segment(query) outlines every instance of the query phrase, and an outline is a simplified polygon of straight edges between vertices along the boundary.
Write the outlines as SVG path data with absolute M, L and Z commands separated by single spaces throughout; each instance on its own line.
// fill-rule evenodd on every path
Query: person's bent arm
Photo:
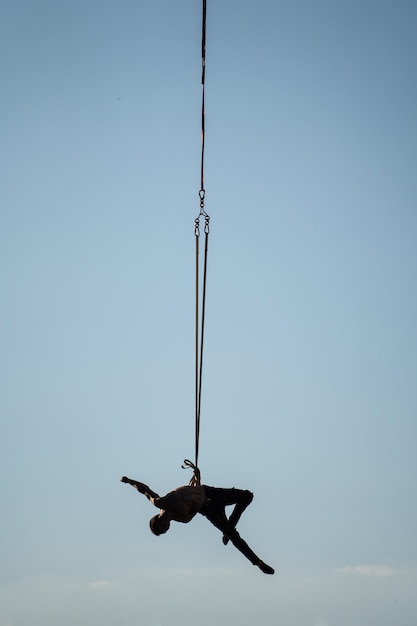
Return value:
M 135 488 L 138 492 L 146 496 L 152 503 L 155 498 L 159 498 L 159 495 L 157 493 L 150 489 L 150 487 L 145 484 L 129 478 L 124 476 L 120 479 L 121 482 L 129 484 Z

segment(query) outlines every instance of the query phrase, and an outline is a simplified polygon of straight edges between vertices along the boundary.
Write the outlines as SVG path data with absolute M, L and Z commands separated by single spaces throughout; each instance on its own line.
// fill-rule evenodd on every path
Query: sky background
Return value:
M 203 483 L 252 490 L 256 497 L 238 525 L 241 534 L 262 558 L 276 568 L 276 576 L 265 576 L 230 545 L 223 546 L 220 533 L 200 515 L 187 525 L 175 524 L 163 538 L 151 535 L 147 520 L 156 512 L 147 500 L 118 480 L 124 474 L 145 482 L 162 495 L 192 477 L 180 464 L 194 455 L 194 220 L 199 210 L 201 78 L 201 2 L 197 0 L 4 0 L 0 2 L 1 128 L 0 249 L 2 341 L 1 354 L 0 441 L 2 510 L 0 576 L 0 626 L 193 626 L 275 624 L 294 626 L 415 626 L 417 611 L 416 385 L 417 363 L 417 246 L 416 171 L 417 155 L 416 2 L 409 0 L 208 0 L 206 96 L 206 209 L 211 218 L 200 458 Z

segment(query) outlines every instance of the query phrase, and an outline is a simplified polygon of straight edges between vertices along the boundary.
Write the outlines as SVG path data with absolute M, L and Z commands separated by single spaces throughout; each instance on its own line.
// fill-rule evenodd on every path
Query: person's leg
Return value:
M 234 527 L 236 526 L 241 516 L 245 510 L 253 500 L 253 495 L 250 491 L 233 488 L 227 489 L 210 487 L 206 487 L 207 496 L 210 500 L 217 508 L 229 506 L 234 504 L 235 506 L 229 518 L 229 523 Z M 224 539 L 225 545 L 228 541 Z
M 237 505 L 243 507 L 242 512 L 253 499 L 253 494 L 247 490 L 232 488 L 220 488 L 204 485 L 206 491 L 207 497 L 211 502 L 215 502 L 219 506 Z
M 238 500 L 229 518 L 229 522 L 232 527 L 235 528 L 242 514 L 252 501 L 253 499 L 253 493 L 247 490 L 240 493 L 239 494 Z M 227 545 L 229 538 L 226 534 L 223 534 L 222 540 L 224 545 Z
M 234 508 L 229 518 L 229 523 L 235 528 L 239 520 L 244 511 L 249 505 L 253 499 L 253 493 L 247 490 L 244 491 L 240 490 L 234 490 L 238 492 L 236 496 L 236 503 Z
M 240 536 L 234 526 L 226 516 L 224 507 L 230 504 L 236 504 L 235 508 L 232 514 L 237 523 L 242 513 L 252 500 L 253 496 L 250 492 L 236 489 L 226 489 L 206 488 L 208 503 L 200 512 L 204 516 L 223 533 L 223 540 L 225 544 L 229 539 L 242 554 L 253 564 L 258 566 L 264 573 L 273 574 L 274 570 L 260 559 Z
M 228 520 L 232 527 L 236 527 L 241 516 L 245 510 L 253 500 L 253 493 L 247 490 L 243 490 L 232 488 L 230 489 L 212 488 L 212 500 L 216 506 L 226 506 L 236 504 Z M 224 545 L 228 545 L 229 537 L 225 533 L 222 538 Z
M 263 562 L 240 536 L 235 527 L 232 526 L 225 516 L 224 509 L 220 510 L 210 505 L 204 512 L 200 511 L 207 519 L 223 533 L 223 537 L 227 537 L 240 552 L 254 565 L 258 566 L 262 572 L 269 574 L 274 574 L 274 569 Z
M 263 573 L 270 574 L 274 574 L 274 569 L 270 566 L 263 562 L 253 551 L 248 545 L 241 537 L 235 527 L 230 527 L 226 532 L 225 536 L 228 536 L 230 540 L 237 549 L 254 565 L 258 566 Z

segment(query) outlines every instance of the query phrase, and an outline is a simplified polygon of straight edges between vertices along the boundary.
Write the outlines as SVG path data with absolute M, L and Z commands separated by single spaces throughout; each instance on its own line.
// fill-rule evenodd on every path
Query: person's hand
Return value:
M 128 477 L 124 476 L 120 479 L 121 482 L 126 483 L 129 481 Z

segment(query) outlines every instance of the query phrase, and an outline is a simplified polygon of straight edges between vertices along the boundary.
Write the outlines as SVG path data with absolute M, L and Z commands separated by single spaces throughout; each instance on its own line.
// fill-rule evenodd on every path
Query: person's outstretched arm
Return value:
M 127 483 L 134 487 L 138 492 L 144 495 L 153 503 L 154 499 L 160 497 L 157 493 L 150 489 L 150 487 L 145 484 L 129 478 L 125 476 L 120 479 L 122 483 Z

